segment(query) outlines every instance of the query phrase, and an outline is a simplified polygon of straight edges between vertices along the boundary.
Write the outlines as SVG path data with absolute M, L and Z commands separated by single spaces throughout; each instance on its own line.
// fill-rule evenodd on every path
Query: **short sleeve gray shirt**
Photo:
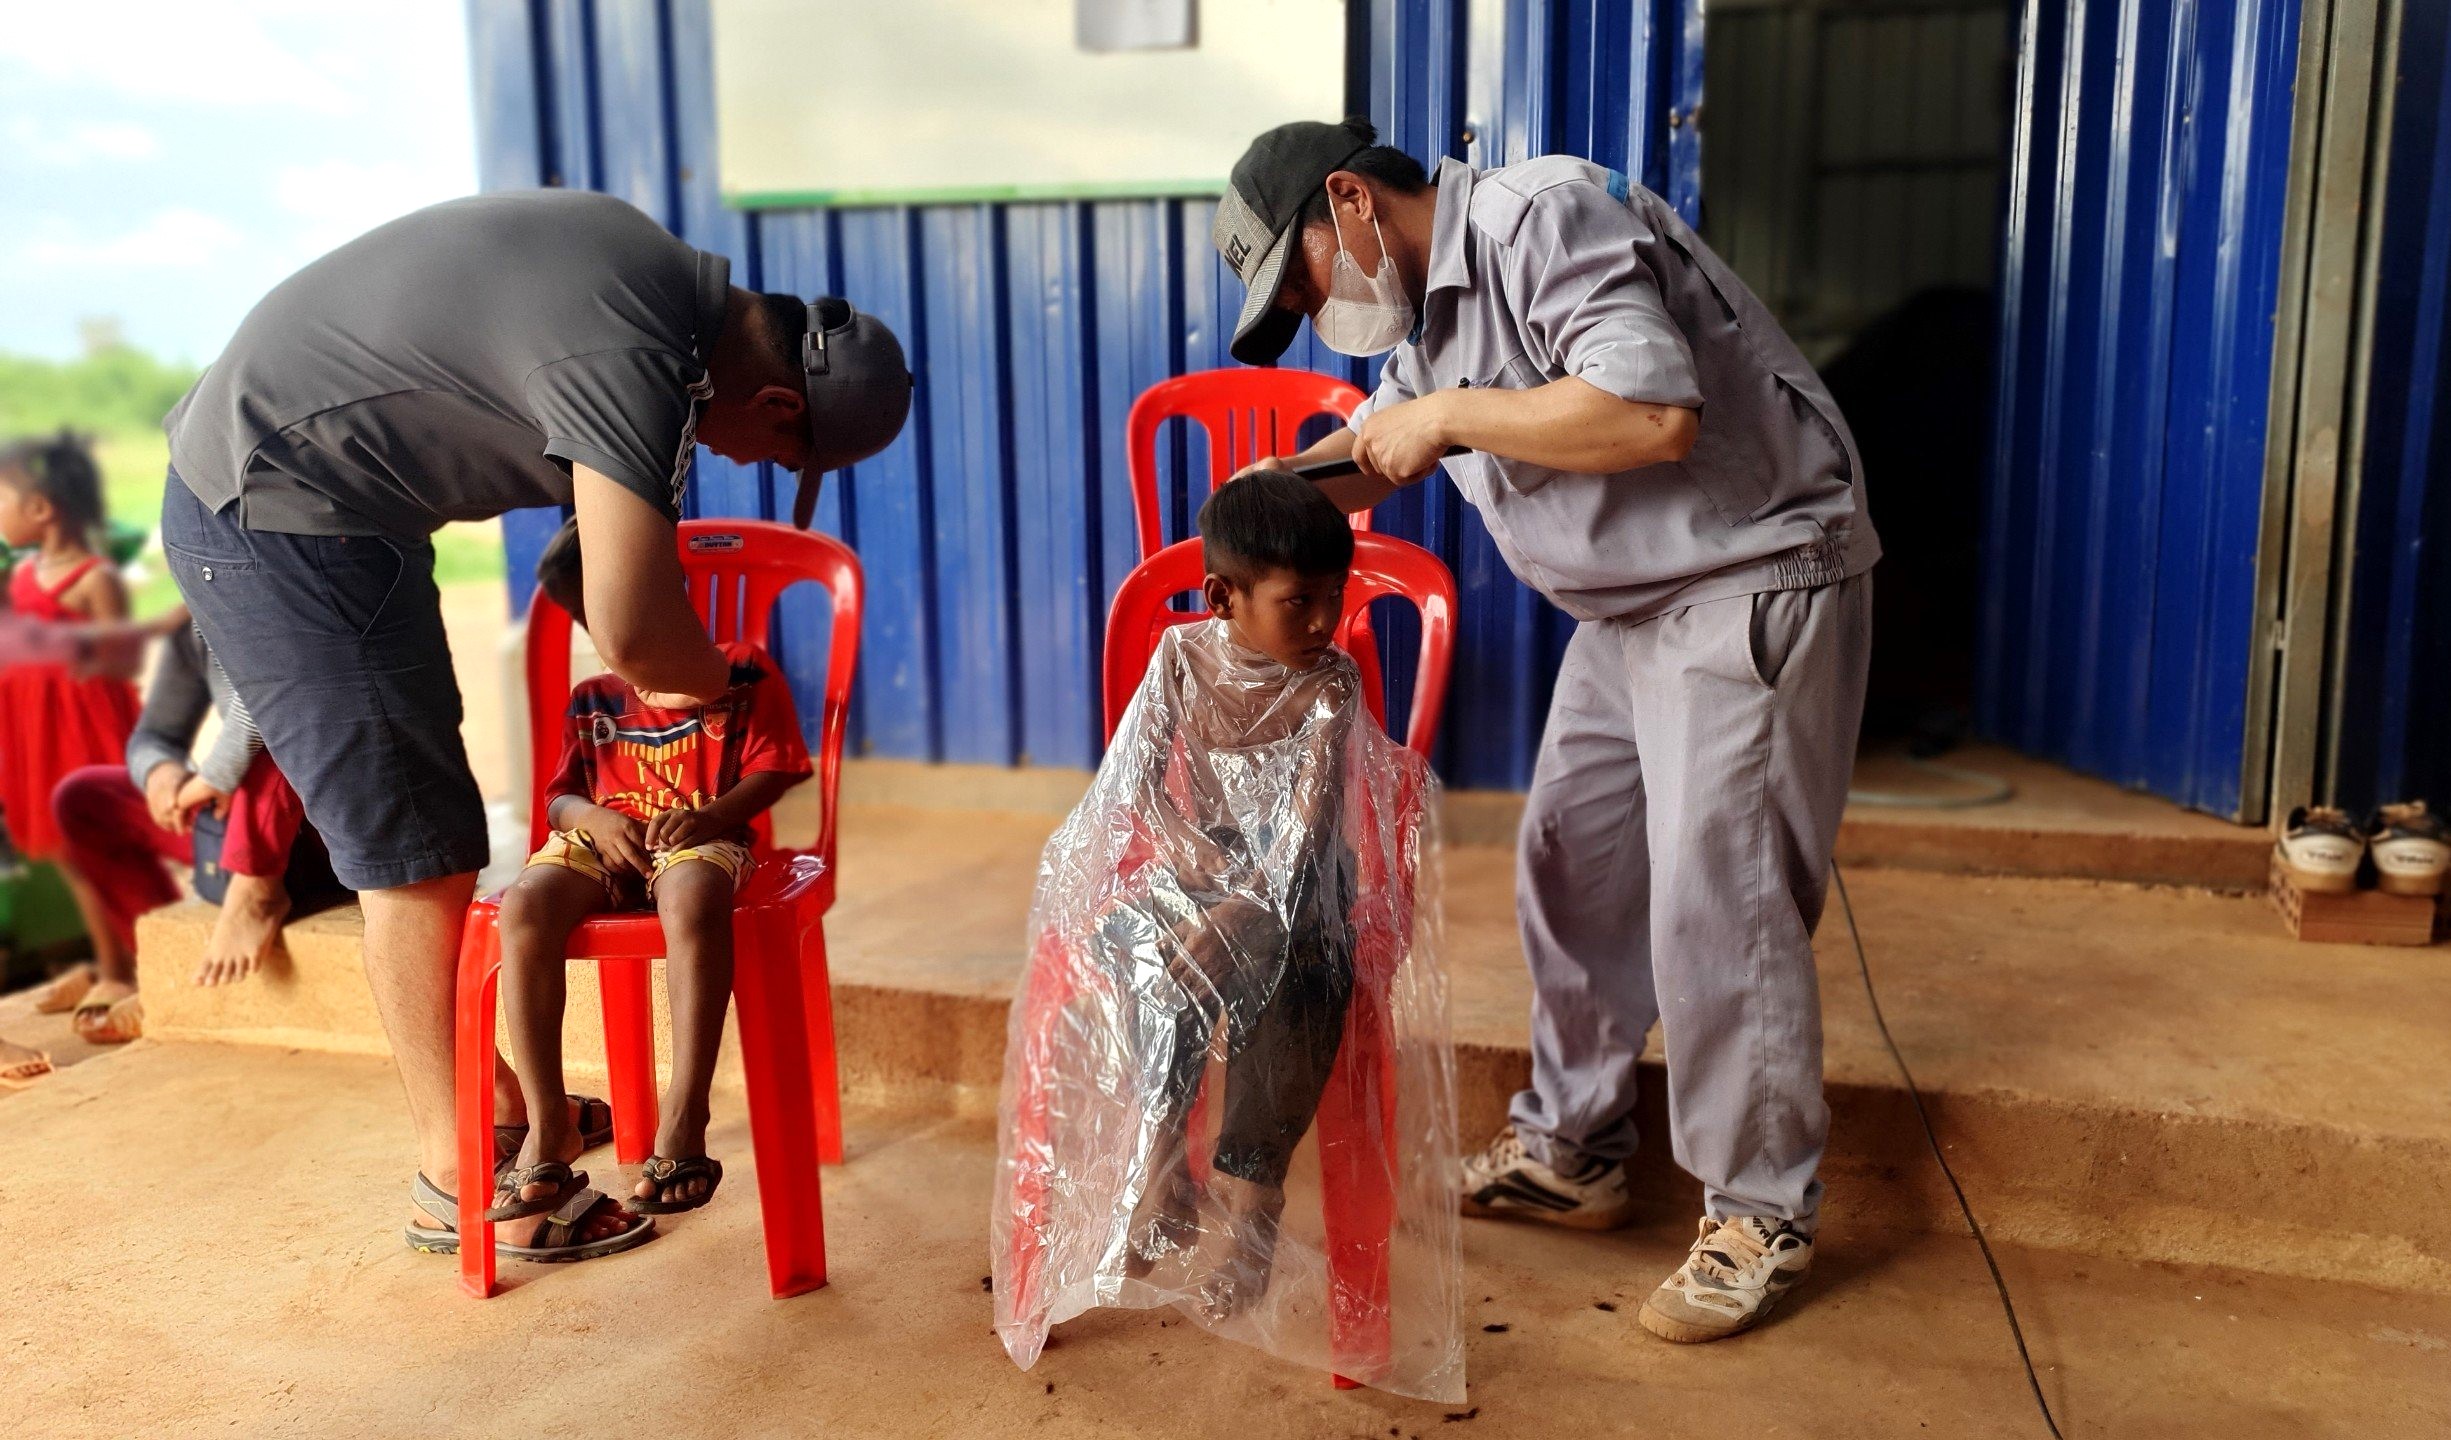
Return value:
M 570 465 L 588 465 L 677 519 L 699 407 L 711 392 L 704 364 L 724 317 L 729 261 L 687 246 L 630 204 L 598 193 L 552 190 L 489 194 L 437 204 L 379 227 L 302 269 L 261 300 L 166 424 L 175 471 L 214 510 L 237 504 L 249 529 L 309 534 L 378 534 L 420 539 L 448 521 L 490 518 L 511 509 L 571 502 Z
M 1477 453 L 1444 462 L 1515 572 L 1577 618 L 1646 619 L 1703 600 L 1831 583 L 1870 568 L 1880 551 L 1865 509 L 1859 459 L 1843 418 L 1816 373 L 1763 305 L 1657 196 L 1586 160 L 1548 157 L 1479 172 L 1452 160 L 1442 162 L 1421 327 L 1388 357 L 1379 387 L 1352 418 L 1356 428 L 1376 409 L 1448 387 L 1530 389 L 1572 375 L 1622 399 L 1698 410 L 1700 434 L 1687 459 L 1610 475 L 1573 474 Z

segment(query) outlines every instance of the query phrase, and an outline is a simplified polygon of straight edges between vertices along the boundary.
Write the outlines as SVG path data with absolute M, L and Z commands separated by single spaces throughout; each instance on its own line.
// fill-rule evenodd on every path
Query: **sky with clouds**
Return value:
M 257 297 L 299 266 L 373 225 L 433 201 L 472 192 L 476 185 L 464 0 L 88 0 L 12 7 L 0 29 L 0 351 L 67 357 L 79 351 L 81 319 L 116 318 L 130 342 L 168 357 L 208 362 Z

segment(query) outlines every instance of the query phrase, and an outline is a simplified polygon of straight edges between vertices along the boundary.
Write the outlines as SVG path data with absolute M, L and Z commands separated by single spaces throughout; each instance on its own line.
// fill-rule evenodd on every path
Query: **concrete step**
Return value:
M 1971 745 L 1949 755 L 1945 763 L 1959 771 L 2004 782 L 2011 792 L 2001 804 L 1958 805 L 1986 787 L 1936 773 L 1899 753 L 1879 750 L 1860 759 L 1853 781 L 1857 794 L 1899 803 L 1926 796 L 1933 804 L 1857 802 L 1847 811 L 1837 846 L 1841 864 L 1951 873 L 2115 880 L 2243 893 L 2262 889 L 2271 838 L 2263 828 L 2235 825 L 1992 745 Z M 1067 812 L 1086 786 L 1087 772 L 866 760 L 846 763 L 843 791 L 845 804 L 1005 810 L 1058 817 Z M 1524 803 L 1519 793 L 1461 790 L 1445 795 L 1445 834 L 1450 845 L 1512 845 Z M 783 811 L 813 826 L 812 793 L 788 798 Z
M 1016 1371 L 990 1334 L 985 1225 L 994 1136 L 979 1119 L 861 1108 L 850 1116 L 848 1163 L 824 1173 L 831 1286 L 785 1303 L 767 1300 L 759 1248 L 757 1174 L 738 1105 L 721 1102 L 709 1142 L 729 1162 L 722 1194 L 632 1255 L 575 1266 L 504 1266 L 508 1292 L 482 1304 L 457 1294 L 451 1264 L 403 1248 L 408 1141 L 395 1081 L 380 1061 L 277 1049 L 142 1042 L 0 1099 L 0 1234 L 8 1235 L 12 1305 L 0 1310 L 14 1430 L 61 1440 L 155 1434 L 419 1436 L 616 1434 L 644 1415 L 659 1434 L 1073 1439 L 1135 1435 L 1234 1440 L 1402 1435 L 1410 1440 L 1657 1434 L 2016 1440 L 2041 1433 L 1982 1262 L 1967 1239 L 1886 1229 L 1848 1206 L 1833 1209 L 1810 1279 L 1759 1334 L 1712 1347 L 1671 1347 L 1637 1328 L 1639 1299 L 1680 1260 L 1690 1232 L 1680 1211 L 1604 1237 L 1477 1221 L 1464 1226 L 1468 1401 L 1447 1407 L 1330 1388 L 1325 1379 L 1200 1332 L 1172 1313 L 1103 1313 L 1068 1323 L 1032 1371 Z M 1999 1253 L 2044 1388 L 2067 1436 L 2432 1438 L 2451 1409 L 2451 1298 L 2204 1268 L 2122 1262 L 2007 1245 Z
M 2440 1102 L 2451 1089 L 2451 968 L 2442 951 L 2310 945 L 2288 939 L 2260 900 L 2093 882 L 1971 877 L 1877 869 L 1852 872 L 1853 895 L 1892 1028 L 1914 1067 L 1949 1152 L 1986 1225 L 2006 1240 L 2106 1256 L 2251 1267 L 2281 1275 L 2364 1279 L 2451 1294 L 2451 1115 Z M 1042 815 L 859 805 L 844 811 L 845 883 L 828 928 L 845 1083 L 871 1099 L 977 1114 L 993 1103 L 1034 864 L 1048 824 Z M 1868 1007 L 1836 900 L 1819 943 L 1833 1130 L 1827 1173 L 1833 1207 L 1936 1234 L 1961 1226 Z M 1495 847 L 1453 846 L 1448 853 L 1446 931 L 1465 1135 L 1488 1134 L 1527 1073 L 1528 988 L 1514 934 L 1510 856 Z M 288 962 L 256 984 L 211 992 L 156 981 L 147 987 L 153 1034 L 380 1053 L 383 1042 L 360 967 L 355 913 L 338 912 L 291 927 Z M 1669 1161 L 1657 1043 L 1645 1068 L 1647 1149 L 1634 1168 L 1647 1199 L 1668 1212 L 1695 1209 L 1697 1193 Z M 142 937 L 150 975 L 177 975 L 203 935 L 207 914 L 192 906 L 150 916 Z M 574 969 L 568 1045 L 574 1073 L 601 1074 L 592 970 Z

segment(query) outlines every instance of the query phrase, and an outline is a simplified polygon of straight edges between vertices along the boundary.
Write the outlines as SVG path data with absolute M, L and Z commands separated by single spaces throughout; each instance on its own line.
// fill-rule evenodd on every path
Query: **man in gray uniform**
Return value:
M 1214 237 L 1249 289 L 1231 349 L 1244 363 L 1274 363 L 1306 315 L 1325 344 L 1351 355 L 1393 350 L 1378 388 L 1345 428 L 1285 464 L 1350 456 L 1360 475 L 1325 483 L 1347 511 L 1365 509 L 1445 462 L 1515 573 L 1579 621 L 1560 672 L 1521 832 L 1517 897 L 1522 941 L 1535 983 L 1533 1085 L 1515 1099 L 1510 1126 L 1464 1168 L 1465 1208 L 1600 1229 L 1625 1220 L 1637 1060 L 1653 1022 L 1663 1025 L 1675 1159 L 1704 1182 L 1708 1211 L 1687 1262 L 1644 1303 L 1642 1323 L 1672 1341 L 1719 1339 L 1754 1325 L 1809 1268 L 1826 1126 L 1817 984 L 1810 946 L 1852 764 L 1869 650 L 1870 568 L 1878 557 L 1852 439 L 1822 383 L 1766 310 L 1661 199 L 1596 164 L 1555 156 L 1479 172 L 1449 159 L 1432 175 L 1354 122 L 1287 125 L 1258 138 L 1235 168 Z
M 265 297 L 167 423 L 172 461 L 161 526 L 170 567 L 202 633 L 329 848 L 334 871 L 364 902 L 366 970 L 408 1094 L 425 1182 L 411 1239 L 428 1249 L 449 1249 L 450 1197 L 460 1183 L 453 1144 L 452 1023 L 456 947 L 476 872 L 489 857 L 483 806 L 459 737 L 461 707 L 432 576 L 431 533 L 448 521 L 490 518 L 519 507 L 572 506 L 587 556 L 586 605 L 598 653 L 638 689 L 714 698 L 729 672 L 686 597 L 675 532 L 696 443 L 739 462 L 770 461 L 801 472 L 795 519 L 805 526 L 821 474 L 883 449 L 906 418 L 912 384 L 891 331 L 839 300 L 761 294 L 730 285 L 725 258 L 696 251 L 617 198 L 546 190 L 454 200 L 392 221 L 309 265 Z M 499 1242 L 529 1255 L 582 1259 L 643 1240 L 647 1225 L 591 1189 L 553 1215 L 511 1225 Z M 522 1125 L 517 1087 L 502 1069 L 495 1084 L 497 1123 Z

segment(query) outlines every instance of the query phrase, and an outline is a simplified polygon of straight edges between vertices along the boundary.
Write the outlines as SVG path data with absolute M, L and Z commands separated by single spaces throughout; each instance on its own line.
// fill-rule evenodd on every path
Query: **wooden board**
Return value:
M 2291 933 L 2301 940 L 2334 943 L 2428 945 L 2434 942 L 2438 905 L 2436 898 L 2394 895 L 2371 889 L 2334 894 L 2302 891 L 2292 880 L 2276 853 L 2270 865 L 2270 894 Z

